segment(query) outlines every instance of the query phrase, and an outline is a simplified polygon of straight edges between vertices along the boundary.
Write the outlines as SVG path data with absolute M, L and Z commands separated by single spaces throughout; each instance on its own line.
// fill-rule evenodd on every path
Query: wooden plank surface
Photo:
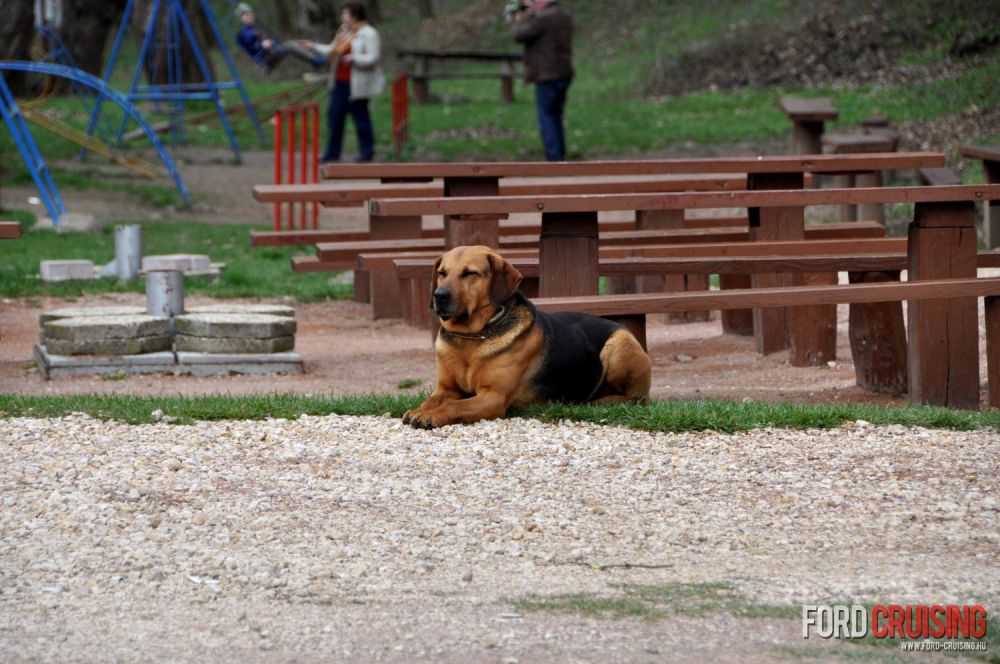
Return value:
M 0 239 L 16 239 L 21 237 L 21 226 L 20 222 L 14 221 L 0 221 Z
M 737 228 L 710 228 L 706 229 L 686 229 L 671 231 L 632 231 L 599 233 L 599 245 L 683 244 L 745 242 L 749 237 L 749 229 Z M 437 238 L 422 238 L 405 240 L 334 243 L 316 243 L 317 254 L 325 261 L 351 258 L 360 253 L 383 253 L 403 250 L 420 251 L 433 250 L 444 251 L 444 240 Z M 884 227 L 870 222 L 853 222 L 844 224 L 820 224 L 806 226 L 805 233 L 807 240 L 846 238 L 872 238 L 884 235 Z M 539 235 L 500 236 L 500 252 L 510 249 L 537 247 Z
M 736 309 L 760 307 L 785 307 L 824 304 L 887 302 L 902 300 L 925 300 L 981 297 L 1000 294 L 1000 277 L 988 278 L 916 281 L 912 282 L 860 284 L 679 293 L 675 294 L 644 294 L 536 299 L 534 304 L 543 311 L 582 311 L 601 316 L 625 315 L 635 313 L 660 313 L 705 309 Z
M 1000 146 L 961 145 L 958 150 L 962 156 L 992 161 L 1000 162 Z
M 297 202 L 318 202 L 328 207 L 360 206 L 373 198 L 427 198 L 443 196 L 443 183 L 420 183 L 354 184 L 337 181 L 309 184 L 255 185 L 252 190 L 254 199 L 262 203 Z M 505 196 L 544 195 L 574 195 L 590 193 L 630 193 L 720 190 L 732 190 L 745 188 L 746 177 L 726 176 L 687 178 L 670 177 L 605 180 L 585 180 L 573 182 L 551 182 L 544 180 L 533 182 L 501 182 L 499 194 Z
M 782 98 L 779 103 L 781 110 L 794 120 L 801 121 L 817 121 L 834 120 L 838 119 L 838 113 L 829 98 Z
M 403 49 L 395 51 L 399 57 L 416 57 L 436 59 L 474 59 L 492 61 L 510 61 L 519 62 L 523 60 L 523 54 L 510 52 L 485 51 L 450 49 L 445 50 L 429 49 Z
M 375 216 L 447 214 L 497 214 L 545 212 L 604 211 L 753 207 L 778 207 L 878 203 L 904 203 L 1000 200 L 1000 185 L 958 185 L 933 187 L 922 186 L 819 189 L 803 189 L 715 192 L 691 192 L 652 194 L 584 195 L 570 197 L 548 196 L 435 198 L 386 200 L 374 199 L 369 202 L 370 213 Z
M 540 162 L 433 162 L 411 163 L 332 163 L 321 166 L 321 176 L 326 179 L 365 179 L 425 177 L 562 177 L 636 175 L 688 175 L 714 173 L 843 173 L 945 166 L 944 154 L 935 152 L 895 152 L 861 155 L 825 155 L 819 154 L 746 157 L 619 161 Z
M 598 264 L 598 272 L 603 276 L 630 276 L 656 274 L 681 274 L 692 273 L 715 274 L 745 274 L 775 272 L 859 272 L 901 270 L 907 267 L 907 255 L 905 251 L 892 253 L 801 256 L 762 255 L 758 256 L 652 258 L 600 258 Z M 407 278 L 423 275 L 433 264 L 433 258 L 393 259 L 399 277 Z M 538 276 L 540 261 L 537 257 L 508 259 L 510 263 L 526 277 Z M 1000 252 L 981 252 L 978 257 L 978 268 L 1000 268 Z

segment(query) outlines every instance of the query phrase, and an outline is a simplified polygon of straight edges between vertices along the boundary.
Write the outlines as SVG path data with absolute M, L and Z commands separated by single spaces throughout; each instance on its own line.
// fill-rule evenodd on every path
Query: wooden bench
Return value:
M 821 139 L 824 132 L 824 121 L 835 121 L 838 117 L 838 113 L 829 98 L 783 98 L 778 105 L 793 123 L 792 150 L 793 154 L 814 154 L 822 152 Z
M 930 186 L 936 186 L 957 185 L 962 184 L 960 177 L 950 167 L 943 167 L 939 168 L 922 168 L 917 170 L 922 184 Z
M 465 162 L 398 164 L 327 164 L 321 168 L 323 177 L 329 179 L 380 179 L 384 182 L 434 178 L 443 178 L 445 198 L 497 196 L 501 179 L 519 177 L 621 177 L 747 174 L 747 188 L 756 190 L 801 188 L 809 177 L 815 174 L 833 174 L 944 166 L 944 155 L 918 152 L 864 155 L 822 155 L 676 159 L 641 161 L 541 162 Z M 444 216 L 445 247 L 474 244 L 499 247 L 499 220 L 507 214 L 482 214 L 472 210 L 467 213 Z M 647 210 L 641 207 L 633 208 L 639 228 L 677 228 L 682 222 L 683 212 L 666 209 Z M 410 224 L 410 237 L 421 237 L 420 214 L 400 208 L 394 215 L 400 224 Z M 793 226 L 791 235 L 785 236 L 787 225 L 767 223 L 766 237 L 773 240 L 798 239 Z M 729 330 L 747 332 L 746 317 L 727 312 L 723 322 Z M 735 287 L 745 282 L 744 278 L 733 276 L 729 285 Z M 755 278 L 763 283 L 771 277 L 761 275 Z M 767 215 L 782 215 L 782 211 L 767 211 Z M 543 213 L 542 225 L 545 236 L 546 219 Z M 384 288 L 393 287 L 391 280 Z
M 358 256 L 365 254 L 390 254 L 402 251 L 422 251 L 437 256 L 447 248 L 444 238 L 427 238 L 418 240 L 409 240 L 402 246 L 399 240 L 321 243 L 316 244 L 318 261 L 332 270 L 355 269 L 369 274 L 372 287 L 367 299 L 372 305 L 374 319 L 402 317 L 403 306 L 397 280 L 389 265 L 353 264 Z M 751 235 L 748 226 L 744 224 L 740 227 L 642 231 L 600 232 L 600 243 L 606 247 L 619 246 L 639 247 L 646 245 L 690 244 L 712 242 L 747 242 Z M 827 224 L 808 227 L 807 237 L 819 239 L 878 237 L 884 236 L 884 227 L 872 222 L 854 222 L 850 224 Z M 499 249 L 506 253 L 513 249 L 539 249 L 540 233 L 536 231 L 531 234 L 514 236 L 500 236 Z M 298 268 L 293 262 L 293 271 Z
M 1000 146 L 987 146 L 961 145 L 958 150 L 962 156 L 982 160 L 985 178 L 988 183 L 993 184 L 1000 183 Z M 983 239 L 987 247 L 992 248 L 1000 247 L 1000 201 L 993 201 L 984 211 Z
M 20 222 L 14 221 L 0 221 L 0 239 L 17 239 L 21 237 L 22 230 Z
M 429 81 L 436 79 L 460 79 L 495 78 L 500 80 L 500 94 L 502 102 L 511 104 L 514 100 L 514 78 L 518 75 L 517 66 L 523 59 L 522 54 L 514 53 L 461 50 L 405 49 L 396 52 L 407 64 L 407 74 L 413 83 L 413 93 L 416 103 L 425 103 L 430 100 Z M 487 72 L 478 71 L 474 72 L 452 71 L 448 72 L 434 71 L 434 63 L 439 62 L 453 62 L 459 60 L 499 64 L 499 69 Z
M 726 309 L 790 307 L 793 312 L 819 305 L 907 302 L 909 339 L 905 352 L 908 374 L 908 395 L 911 403 L 970 409 L 979 409 L 979 373 L 978 328 L 976 324 L 977 298 L 984 297 L 987 323 L 987 362 L 988 402 L 991 407 L 1000 408 L 1000 278 L 958 278 L 941 280 L 913 280 L 903 283 L 881 283 L 732 290 L 724 292 L 571 297 L 536 299 L 535 305 L 542 311 L 580 311 L 619 320 L 643 337 L 646 314 L 703 309 Z M 957 343 L 950 337 L 956 321 L 948 318 L 958 307 L 971 314 L 971 327 L 962 332 L 963 342 Z
M 754 241 L 804 239 L 804 207 L 814 205 L 903 202 L 916 204 L 915 218 L 910 227 L 910 246 L 923 252 L 915 266 L 921 278 L 974 276 L 975 236 L 969 236 L 968 226 L 974 224 L 974 202 L 1000 199 L 1000 185 L 940 187 L 907 187 L 686 193 L 651 195 L 552 197 L 493 197 L 382 201 L 374 200 L 369 204 L 372 216 L 401 213 L 459 215 L 473 213 L 484 215 L 534 211 L 543 212 L 543 226 L 539 245 L 541 264 L 539 290 L 542 297 L 552 297 L 597 294 L 598 279 L 598 235 L 596 227 L 597 211 L 629 209 L 657 210 L 732 207 L 747 207 L 750 216 L 749 238 Z M 814 362 L 833 354 L 829 348 L 807 347 L 810 342 L 799 339 L 798 351 L 790 336 L 805 334 L 806 325 L 791 333 L 784 309 L 754 309 L 753 318 L 758 351 L 766 355 L 793 346 L 793 355 Z M 780 279 L 767 275 L 752 275 L 752 286 L 793 285 L 794 277 L 790 274 Z M 831 327 L 829 312 L 813 312 L 814 319 L 808 327 Z

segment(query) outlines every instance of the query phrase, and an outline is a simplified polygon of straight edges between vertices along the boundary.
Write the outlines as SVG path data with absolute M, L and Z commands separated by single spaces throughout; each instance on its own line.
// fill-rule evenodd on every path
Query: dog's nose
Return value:
M 452 302 L 452 293 L 448 290 L 444 288 L 438 288 L 433 292 L 434 303 L 437 309 L 441 309 L 446 307 Z

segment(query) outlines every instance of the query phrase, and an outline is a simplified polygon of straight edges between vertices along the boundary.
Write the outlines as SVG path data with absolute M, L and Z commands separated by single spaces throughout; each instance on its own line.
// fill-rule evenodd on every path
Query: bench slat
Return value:
M 929 152 L 895 152 L 857 155 L 805 155 L 622 161 L 540 162 L 446 162 L 355 164 L 327 164 L 321 167 L 321 176 L 326 179 L 377 179 L 387 177 L 556 177 L 631 175 L 688 175 L 712 173 L 846 173 L 945 166 L 944 154 Z
M 820 205 L 971 201 L 1000 199 L 1000 185 L 961 185 L 934 187 L 886 187 L 827 189 L 741 191 L 721 192 L 688 192 L 659 194 L 583 195 L 571 197 L 546 196 L 437 198 L 384 200 L 375 198 L 369 202 L 369 212 L 375 216 L 387 216 L 440 214 L 445 215 L 640 210 L 752 207 L 794 207 Z
M 748 241 L 749 233 L 747 229 L 709 228 L 705 229 L 685 229 L 666 231 L 639 231 L 600 233 L 599 245 L 672 244 L 734 242 Z M 361 253 L 383 253 L 396 252 L 404 248 L 409 250 L 444 251 L 443 237 L 430 239 L 394 240 L 341 243 L 320 243 L 316 244 L 317 254 L 325 261 L 342 260 L 355 257 Z M 842 224 L 822 224 L 806 226 L 805 239 L 834 239 L 840 237 L 863 238 L 882 237 L 885 228 L 873 222 L 853 222 Z M 500 236 L 500 248 L 502 252 L 514 248 L 526 248 L 537 247 L 539 239 L 537 234 L 516 236 Z
M 600 316 L 618 316 L 712 309 L 719 310 L 855 303 L 893 302 L 903 300 L 927 300 L 1000 295 L 1000 277 L 987 278 L 940 280 L 779 288 L 739 289 L 724 291 L 694 292 L 671 294 L 641 294 L 534 299 L 535 305 L 542 311 L 580 311 Z
M 784 256 L 778 255 L 676 258 L 602 258 L 597 265 L 601 276 L 633 276 L 667 274 L 744 274 L 778 272 L 877 272 L 893 270 L 906 270 L 908 257 L 904 251 L 890 253 L 805 256 Z M 434 260 L 398 259 L 393 261 L 398 277 L 409 279 L 427 277 Z M 540 274 L 538 257 L 509 259 L 511 264 L 525 277 L 536 277 Z M 978 256 L 977 266 L 981 268 L 1000 268 L 1000 252 L 981 252 Z

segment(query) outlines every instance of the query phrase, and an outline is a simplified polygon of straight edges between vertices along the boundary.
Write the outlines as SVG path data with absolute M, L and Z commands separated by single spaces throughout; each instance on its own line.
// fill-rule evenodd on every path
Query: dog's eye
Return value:
M 472 276 L 476 276 L 477 274 L 476 272 L 469 270 L 464 270 L 461 275 L 462 278 L 466 278 Z
M 437 275 L 441 278 L 446 278 L 447 274 L 446 271 L 442 270 L 437 271 Z

